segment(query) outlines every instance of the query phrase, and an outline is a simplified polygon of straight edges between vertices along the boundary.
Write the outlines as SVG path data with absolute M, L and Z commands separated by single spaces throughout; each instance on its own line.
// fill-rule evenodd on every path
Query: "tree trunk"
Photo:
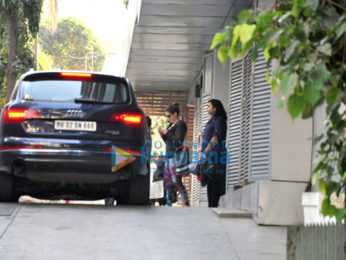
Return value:
M 9 101 L 10 97 L 15 85 L 16 81 L 17 73 L 12 69 L 12 65 L 14 62 L 18 52 L 18 45 L 17 24 L 17 19 L 14 15 L 10 20 L 9 27 L 9 44 L 8 53 L 7 74 L 7 102 Z
M 36 72 L 38 69 L 38 35 L 37 33 L 36 38 L 34 41 L 34 50 L 35 64 L 35 68 Z

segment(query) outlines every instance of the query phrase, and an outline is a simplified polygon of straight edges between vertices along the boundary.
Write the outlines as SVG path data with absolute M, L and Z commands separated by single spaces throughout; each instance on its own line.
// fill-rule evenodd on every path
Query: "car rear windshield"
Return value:
M 41 80 L 37 81 L 22 81 L 21 94 L 22 98 L 26 100 L 39 101 L 58 101 L 65 102 L 79 100 L 86 100 L 98 102 L 112 103 L 114 104 L 127 103 L 129 99 L 128 87 L 120 82 L 90 81 L 68 80 Z

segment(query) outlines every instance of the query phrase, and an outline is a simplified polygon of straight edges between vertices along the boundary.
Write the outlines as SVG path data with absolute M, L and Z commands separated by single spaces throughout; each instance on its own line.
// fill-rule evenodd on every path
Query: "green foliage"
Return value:
M 150 130 L 151 134 L 152 136 L 156 130 L 157 131 L 160 128 L 166 128 L 168 123 L 168 120 L 164 117 L 152 117 L 152 125 Z
M 223 31 L 216 34 L 211 45 L 211 49 L 218 48 L 218 57 L 224 66 L 228 58 L 234 60 L 250 51 L 254 62 L 257 58 L 257 51 L 262 49 L 269 65 L 272 60 L 278 61 L 279 67 L 271 76 L 267 72 L 267 80 L 272 86 L 272 90 L 275 95 L 279 89 L 283 100 L 287 100 L 287 109 L 292 118 L 298 117 L 307 118 L 312 116 L 315 108 L 325 102 L 328 104 L 326 111 L 328 120 L 325 133 L 319 137 L 321 144 L 318 152 L 320 161 L 314 171 L 313 181 L 320 179 L 319 184 L 321 192 L 326 194 L 322 209 L 324 215 L 336 216 L 337 220 L 346 219 L 346 210 L 336 208 L 330 201 L 330 196 L 334 193 L 338 196 L 346 193 L 346 151 L 345 136 L 346 122 L 345 105 L 346 101 L 345 90 L 346 75 L 345 71 L 346 43 L 346 16 L 344 0 L 294 0 L 290 1 L 283 1 L 278 7 L 277 11 L 258 12 L 256 16 L 251 10 L 245 10 L 238 15 L 236 21 L 225 27 Z M 283 108 L 283 101 L 279 105 Z
M 3 23 L 0 23 L 0 89 L 1 95 L 6 89 L 6 85 L 7 59 L 8 54 L 7 51 L 7 40 L 5 31 L 6 32 L 7 31 L 6 28 Z M 2 103 L 3 103 L 1 97 L 0 98 L 0 108 L 4 107 L 3 106 Z M 6 100 L 6 91 L 5 93 L 5 102 Z
M 85 58 L 87 54 L 87 63 L 88 67 L 87 70 L 92 70 L 91 54 L 94 53 L 93 64 L 93 71 L 99 71 L 102 69 L 105 58 L 103 49 L 98 41 L 93 35 L 92 31 L 85 26 L 80 20 L 71 17 L 69 18 L 65 18 L 58 22 L 57 29 L 54 35 L 50 33 L 47 25 L 41 25 L 39 33 L 39 43 L 41 48 L 44 53 L 52 58 L 52 62 L 51 65 L 53 69 L 80 70 L 85 70 Z
M 49 55 L 45 53 L 44 52 L 39 50 L 38 53 L 38 66 L 37 70 L 52 70 L 53 59 L 54 58 Z
M 8 68 L 14 73 L 18 75 L 34 67 L 34 59 L 32 51 L 33 48 L 32 43 L 38 32 L 40 18 L 43 0 L 2 0 L 0 4 L 0 80 L 1 94 L 0 103 L 4 103 L 1 98 L 6 90 L 6 76 Z M 12 40 L 18 41 L 18 48 L 15 52 L 16 57 L 12 64 L 8 64 L 9 46 L 13 45 L 14 43 L 9 41 L 9 26 L 14 17 L 16 22 L 15 35 L 15 39 Z M 8 90 L 12 92 L 12 89 Z

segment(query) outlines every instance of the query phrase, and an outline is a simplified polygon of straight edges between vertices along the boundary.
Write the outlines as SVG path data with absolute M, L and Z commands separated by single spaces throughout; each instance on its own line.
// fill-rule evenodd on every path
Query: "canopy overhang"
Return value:
M 130 79 L 136 90 L 162 90 L 185 91 L 191 87 L 196 75 L 201 69 L 203 62 L 203 57 L 208 51 L 215 33 L 219 31 L 234 18 L 243 9 L 249 8 L 252 4 L 254 0 L 143 0 L 139 20 L 135 27 L 130 52 L 127 69 L 126 77 Z

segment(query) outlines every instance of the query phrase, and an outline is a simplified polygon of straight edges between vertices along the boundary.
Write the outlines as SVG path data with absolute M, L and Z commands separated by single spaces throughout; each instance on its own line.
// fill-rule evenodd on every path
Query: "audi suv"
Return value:
M 138 107 L 135 95 L 130 83 L 126 78 L 97 73 L 57 71 L 55 72 L 30 72 L 24 75 L 18 80 L 9 102 L 1 111 L 0 126 L 0 201 L 13 201 L 23 194 L 48 197 L 61 196 L 77 196 L 85 198 L 98 198 L 113 197 L 120 203 L 143 205 L 149 202 L 149 171 L 150 153 L 146 144 L 150 139 L 150 134 L 143 111 Z

